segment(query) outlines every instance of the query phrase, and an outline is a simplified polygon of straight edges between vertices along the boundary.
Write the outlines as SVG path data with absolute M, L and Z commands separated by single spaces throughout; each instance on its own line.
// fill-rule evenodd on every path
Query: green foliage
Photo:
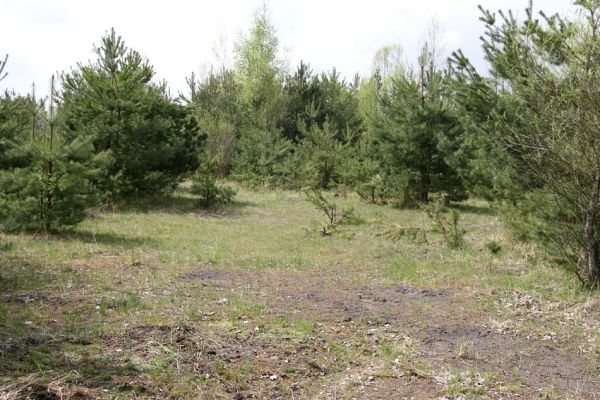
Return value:
M 54 86 L 52 83 L 49 106 L 47 110 L 43 101 L 39 103 L 32 97 L 28 99 L 4 97 L 2 111 L 4 121 L 12 121 L 1 126 L 4 149 L 6 156 L 3 160 L 0 171 L 0 226 L 6 231 L 32 230 L 56 231 L 62 227 L 79 223 L 85 218 L 86 208 L 95 203 L 96 197 L 92 182 L 97 172 L 96 166 L 101 162 L 101 156 L 96 155 L 91 141 L 84 137 L 69 138 L 64 132 L 61 116 L 56 110 L 54 95 Z M 29 114 L 29 119 L 20 114 Z
M 86 164 L 79 158 L 88 159 L 92 157 L 93 147 L 88 143 L 77 141 L 69 143 L 57 137 L 53 148 L 35 144 L 26 150 L 31 152 L 34 161 L 26 167 L 0 173 L 0 183 L 3 193 L 0 199 L 0 216 L 4 230 L 13 231 L 24 229 L 54 231 L 64 226 L 77 224 L 85 218 L 85 209 L 94 203 L 93 189 L 90 182 L 92 175 Z
M 10 251 L 13 247 L 13 243 L 9 242 L 0 242 L 0 252 L 6 252 Z
M 357 192 L 361 198 L 369 201 L 374 204 L 378 202 L 385 204 L 386 200 L 386 186 L 383 179 L 380 174 L 376 174 L 367 181 L 359 184 L 357 188 Z
M 470 192 L 490 200 L 513 200 L 522 194 L 523 188 L 535 182 L 530 172 L 522 168 L 517 174 L 520 164 L 518 151 L 502 142 L 495 132 L 510 131 L 513 125 L 523 125 L 525 116 L 519 116 L 518 105 L 513 96 L 507 96 L 497 89 L 493 79 L 481 77 L 461 51 L 457 51 L 450 57 L 454 103 L 460 111 L 458 115 L 465 130 L 465 137 L 461 151 L 463 155 L 468 161 L 461 169 L 461 175 L 465 177 L 465 184 Z
M 215 206 L 227 204 L 233 202 L 236 192 L 234 189 L 227 186 L 222 186 L 218 184 L 214 176 L 214 166 L 218 164 L 216 158 L 207 156 L 206 159 L 202 161 L 200 167 L 192 177 L 192 181 L 191 192 L 199 197 L 199 206 L 206 208 L 210 208 Z
M 232 174 L 234 178 L 258 185 L 290 186 L 294 180 L 292 177 L 295 172 L 292 168 L 288 167 L 289 156 L 292 148 L 291 142 L 281 137 L 277 131 L 272 131 L 250 128 L 242 134 L 237 145 L 237 152 L 234 162 Z
M 461 150 L 463 134 L 462 126 L 451 106 L 449 93 L 450 77 L 446 71 L 440 71 L 429 58 L 429 50 L 425 47 L 421 58 L 420 73 L 418 77 L 409 72 L 391 78 L 390 87 L 381 96 L 381 110 L 383 117 L 375 126 L 377 149 L 381 154 L 383 167 L 391 174 L 403 174 L 409 180 L 405 190 L 406 204 L 414 201 L 427 202 L 430 192 L 447 194 L 451 200 L 460 200 L 466 198 L 466 192 L 459 168 L 462 159 Z
M 29 153 L 15 151 L 21 142 L 31 137 L 31 127 L 35 128 L 34 118 L 31 111 L 37 112 L 39 108 L 37 104 L 32 104 L 31 99 L 8 93 L 0 98 L 0 155 L 0 170 L 27 166 L 30 162 Z
M 362 126 L 362 120 L 358 112 L 358 101 L 356 94 L 359 84 L 358 80 L 352 84 L 348 84 L 339 74 L 334 68 L 331 72 L 324 72 L 315 80 L 316 92 L 314 96 L 312 107 L 314 107 L 316 113 L 313 120 L 323 129 L 326 123 L 332 125 L 333 129 L 336 133 L 336 139 L 347 142 L 355 140 Z
M 294 75 L 285 76 L 282 62 L 278 57 L 278 41 L 275 30 L 268 17 L 267 9 L 263 6 L 256 11 L 251 30 L 235 44 L 235 72 L 222 70 L 199 82 L 193 75 L 188 81 L 191 93 L 187 101 L 202 132 L 207 134 L 206 145 L 210 154 L 220 153 L 219 177 L 229 175 L 257 186 L 271 185 L 297 188 L 301 187 L 330 188 L 342 183 L 353 187 L 355 178 L 346 173 L 354 168 L 347 168 L 352 162 L 348 148 L 357 141 L 362 124 L 358 111 L 358 101 L 355 95 L 357 86 L 347 84 L 336 71 L 314 75 L 307 64 L 301 63 Z
M 395 174 L 387 173 L 377 174 L 371 177 L 368 181 L 356 184 L 356 191 L 361 198 L 374 204 L 383 204 L 392 203 L 393 206 L 399 208 L 407 208 L 414 205 L 414 200 L 415 192 L 411 189 L 410 182 L 409 173 L 405 171 Z
M 323 129 L 326 123 L 332 126 L 338 140 L 344 140 L 345 132 L 350 131 L 355 134 L 361 130 L 363 122 L 362 117 L 359 113 L 359 102 L 356 95 L 358 90 L 357 85 L 347 83 L 334 69 L 330 72 L 325 72 L 314 76 L 309 65 L 301 62 L 294 74 L 287 77 L 284 87 L 286 98 L 286 105 L 285 114 L 281 125 L 284 135 L 295 142 L 300 142 L 306 135 L 302 127 L 317 125 Z
M 247 103 L 243 101 L 242 95 L 243 87 L 233 71 L 223 69 L 217 72 L 212 72 L 202 80 L 198 80 L 194 74 L 187 80 L 190 90 L 189 98 L 184 98 L 198 125 L 199 131 L 207 135 L 205 146 L 208 154 L 219 155 L 218 164 L 214 165 L 217 176 L 223 177 L 228 175 L 231 171 L 234 161 L 237 142 L 243 130 L 249 123 L 249 108 Z
M 198 172 L 192 178 L 192 193 L 199 196 L 199 206 L 206 208 L 210 208 L 215 206 L 227 204 L 233 202 L 236 192 L 235 190 L 229 187 L 218 185 L 214 177 L 210 174 Z
M 485 244 L 485 248 L 487 249 L 490 254 L 491 258 L 497 255 L 501 252 L 502 248 L 502 247 L 498 242 L 494 241 L 490 241 Z
M 353 225 L 360 224 L 363 222 L 361 218 L 356 215 L 353 209 L 340 209 L 338 204 L 327 199 L 320 190 L 309 190 L 305 192 L 306 199 L 314 205 L 316 209 L 320 210 L 324 214 L 327 219 L 328 223 L 322 228 L 321 232 L 324 237 L 330 235 L 341 225 L 348 224 Z
M 254 127 L 266 130 L 273 130 L 279 128 L 281 115 L 279 111 L 282 99 L 283 63 L 278 57 L 278 51 L 279 41 L 277 37 L 275 28 L 269 18 L 267 9 L 265 5 L 256 10 L 252 26 L 249 32 L 241 37 L 234 47 L 235 55 L 235 66 L 238 78 L 243 88 L 243 99 L 250 107 L 251 111 L 250 118 Z
M 446 214 L 448 210 L 445 206 L 443 198 L 436 201 L 430 202 L 425 208 L 425 210 L 432 223 L 434 232 L 441 234 L 447 246 L 453 249 L 461 248 L 465 245 L 464 237 L 467 232 L 465 229 L 460 226 L 460 214 L 456 209 L 451 209 L 449 218 Z
M 340 170 L 343 160 L 350 156 L 347 151 L 347 145 L 337 139 L 338 134 L 327 120 L 321 129 L 316 123 L 309 128 L 301 124 L 300 129 L 304 136 L 297 149 L 297 155 L 302 173 L 301 180 L 303 186 L 308 186 L 313 188 L 326 189 L 331 188 L 334 183 L 340 181 Z
M 600 87 L 599 59 L 600 35 L 598 20 L 600 9 L 598 2 L 579 1 L 575 4 L 579 15 L 571 21 L 558 15 L 535 17 L 531 5 L 526 11 L 526 18 L 521 22 L 510 12 L 492 13 L 482 9 L 482 20 L 486 26 L 483 47 L 491 66 L 492 82 L 488 85 L 498 93 L 493 96 L 480 79 L 470 79 L 473 103 L 486 105 L 492 117 L 491 123 L 482 126 L 503 146 L 508 157 L 504 157 L 509 167 L 504 169 L 509 178 L 518 185 L 509 202 L 511 215 L 521 217 L 513 220 L 521 235 L 535 238 L 546 245 L 552 253 L 568 263 L 583 283 L 600 288 L 600 148 L 598 144 L 598 118 L 600 107 L 597 94 Z M 476 111 L 471 111 L 474 121 L 481 118 Z M 463 70 L 469 70 L 467 63 L 462 59 Z
M 103 154 L 107 162 L 96 182 L 104 200 L 112 200 L 126 195 L 154 193 L 173 188 L 186 173 L 196 167 L 197 149 L 199 138 L 196 123 L 186 108 L 173 102 L 167 95 L 165 86 L 151 83 L 154 72 L 152 67 L 136 52 L 127 48 L 121 38 L 112 30 L 102 40 L 100 46 L 94 49 L 98 60 L 88 65 L 80 64 L 70 72 L 62 75 L 66 130 L 65 135 L 71 140 L 79 136 L 89 138 L 98 154 Z
M 293 75 L 286 76 L 284 87 L 286 98 L 285 114 L 282 121 L 282 126 L 283 135 L 295 143 L 299 142 L 303 137 L 303 133 L 299 127 L 303 125 L 310 126 L 314 120 L 314 111 L 319 105 L 314 103 L 319 101 L 319 82 L 318 78 L 314 76 L 308 64 L 301 62 L 297 68 Z

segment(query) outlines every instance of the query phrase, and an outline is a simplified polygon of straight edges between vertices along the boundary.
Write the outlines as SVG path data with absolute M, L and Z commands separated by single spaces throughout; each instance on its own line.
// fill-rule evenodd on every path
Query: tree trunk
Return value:
M 53 152 L 54 130 L 54 96 L 54 74 L 51 81 L 50 107 L 49 142 L 49 153 L 47 175 L 47 197 L 46 201 L 47 205 L 46 216 L 46 230 L 50 231 L 52 227 L 51 224 L 51 216 L 53 205 L 53 181 L 52 183 L 53 175 Z
M 428 202 L 428 195 L 429 191 L 430 181 L 429 171 L 427 170 L 422 170 L 420 174 L 420 191 L 419 195 L 420 199 L 421 202 L 426 203 Z
M 405 187 L 403 191 L 403 203 L 402 207 L 404 208 L 408 208 L 409 204 L 410 204 L 409 191 L 408 187 Z
M 598 204 L 598 199 L 600 188 L 600 172 L 595 176 L 595 180 L 586 214 L 586 219 L 584 233 L 584 249 L 587 266 L 587 273 L 592 286 L 600 289 L 600 267 L 598 257 L 598 241 L 595 235 L 596 211 Z

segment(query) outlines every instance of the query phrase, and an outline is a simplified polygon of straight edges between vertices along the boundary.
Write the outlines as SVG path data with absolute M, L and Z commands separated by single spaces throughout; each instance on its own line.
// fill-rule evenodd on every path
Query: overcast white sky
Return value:
M 30 91 L 32 81 L 41 89 L 46 87 L 52 74 L 93 58 L 92 48 L 106 31 L 113 27 L 124 39 L 127 45 L 148 58 L 155 68 L 157 80 L 167 79 L 173 94 L 185 89 L 185 77 L 214 61 L 212 47 L 219 36 L 224 36 L 230 44 L 250 27 L 254 10 L 262 0 L 106 0 L 98 1 L 76 0 L 0 0 L 0 55 L 9 54 L 8 77 L 0 83 L 0 89 L 14 89 L 22 94 Z M 374 51 L 386 44 L 401 43 L 408 59 L 414 58 L 430 21 L 435 17 L 443 29 L 447 51 L 462 48 L 477 66 L 484 67 L 479 39 L 483 29 L 479 18 L 478 3 L 489 9 L 512 9 L 522 14 L 528 0 L 269 0 L 267 4 L 281 44 L 285 50 L 293 69 L 301 59 L 309 62 L 316 72 L 334 67 L 348 78 L 356 73 L 369 74 Z M 571 0 L 537 0 L 533 5 L 550 12 L 571 10 Z

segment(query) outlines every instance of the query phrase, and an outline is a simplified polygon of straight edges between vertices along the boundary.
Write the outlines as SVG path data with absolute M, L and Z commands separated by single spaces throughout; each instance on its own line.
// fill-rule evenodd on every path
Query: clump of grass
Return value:
M 109 310 L 114 310 L 120 313 L 126 314 L 135 309 L 143 307 L 143 302 L 139 295 L 132 293 L 125 293 L 127 294 L 122 294 L 115 298 L 109 298 L 103 297 L 98 305 L 99 310 L 102 315 L 106 315 Z
M 466 396 L 466 398 L 478 398 L 488 392 L 493 383 L 487 381 L 488 374 L 481 374 L 475 368 L 470 368 L 463 371 L 458 370 L 450 372 L 444 379 L 446 385 L 444 391 L 446 396 L 450 398 L 462 398 Z
M 248 319 L 255 319 L 265 314 L 267 309 L 265 305 L 242 296 L 238 295 L 229 295 L 226 303 L 228 308 L 227 313 L 230 322 L 234 323 L 244 317 Z
M 148 344 L 145 358 L 134 354 L 130 357 L 129 362 L 133 369 L 140 372 L 147 372 L 155 374 L 164 373 L 168 373 L 173 366 L 179 373 L 181 369 L 181 355 L 177 352 L 162 343 L 152 340 Z
M 419 265 L 414 262 L 410 261 L 411 262 L 397 262 L 391 265 L 388 269 L 388 274 L 391 279 L 395 281 L 401 281 L 414 283 L 415 282 L 420 282 L 422 278 L 420 268 L 419 270 Z
M 461 341 L 457 343 L 455 351 L 458 358 L 465 359 L 469 356 L 468 355 L 470 348 L 470 344 L 465 341 Z

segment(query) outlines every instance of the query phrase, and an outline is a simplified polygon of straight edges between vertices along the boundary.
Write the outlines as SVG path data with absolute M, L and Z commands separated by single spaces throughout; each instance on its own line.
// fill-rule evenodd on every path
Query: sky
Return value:
M 225 49 L 226 59 L 231 64 L 233 43 L 250 28 L 254 11 L 263 0 L 105 0 L 99 1 L 77 0 L 0 0 L 1 19 L 0 28 L 0 56 L 10 55 L 5 71 L 9 74 L 0 84 L 0 90 L 12 89 L 21 94 L 29 93 L 34 81 L 39 93 L 45 93 L 52 74 L 66 71 L 80 63 L 86 64 L 95 58 L 93 47 L 112 26 L 123 38 L 127 46 L 140 52 L 155 67 L 156 81 L 167 80 L 172 94 L 186 91 L 185 79 L 192 72 L 200 73 L 212 64 L 219 64 L 214 49 Z M 325 71 L 334 67 L 344 76 L 351 78 L 356 73 L 367 75 L 371 72 L 372 60 L 376 50 L 387 44 L 402 44 L 407 61 L 413 61 L 434 18 L 441 28 L 444 47 L 448 53 L 460 48 L 481 71 L 485 68 L 479 37 L 483 34 L 483 25 L 479 20 L 478 3 L 491 10 L 512 9 L 522 16 L 529 0 L 267 0 L 267 5 L 271 19 L 276 28 L 282 52 L 292 69 L 302 60 L 310 64 L 314 71 Z M 569 12 L 571 0 L 536 0 L 533 7 L 550 12 Z

